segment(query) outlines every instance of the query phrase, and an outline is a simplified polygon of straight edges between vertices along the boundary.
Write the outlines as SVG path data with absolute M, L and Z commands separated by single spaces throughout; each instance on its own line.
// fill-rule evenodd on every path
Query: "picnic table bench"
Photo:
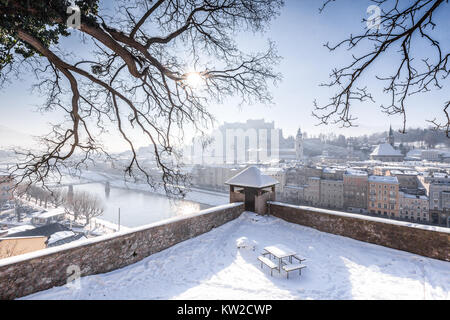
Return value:
M 306 260 L 298 255 L 291 249 L 283 245 L 279 244 L 274 246 L 264 247 L 265 252 L 257 258 L 261 263 L 261 267 L 262 269 L 264 264 L 271 269 L 271 277 L 273 274 L 273 270 L 276 269 L 280 273 L 282 268 L 286 273 L 288 279 L 289 277 L 289 272 L 299 270 L 299 274 L 301 275 L 301 269 L 307 267 L 301 263 Z M 271 260 L 272 256 L 278 260 L 278 265 Z M 282 261 L 285 257 L 289 262 Z M 293 262 L 293 259 L 297 260 L 297 262 Z M 265 257 L 269 254 L 269 258 Z
M 286 273 L 288 279 L 289 277 L 289 272 L 297 270 L 299 270 L 299 274 L 301 275 L 301 270 L 307 266 L 303 265 L 299 262 L 300 263 L 292 263 L 283 265 L 283 269 Z
M 270 268 L 271 272 L 271 277 L 273 274 L 273 270 L 275 269 L 279 271 L 280 271 L 277 265 L 271 260 L 263 255 L 261 256 L 259 256 L 258 259 L 261 263 L 261 268 L 263 268 L 263 264 Z

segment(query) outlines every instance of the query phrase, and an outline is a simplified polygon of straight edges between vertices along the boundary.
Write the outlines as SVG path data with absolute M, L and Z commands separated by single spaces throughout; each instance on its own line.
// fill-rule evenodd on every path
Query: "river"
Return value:
M 111 187 L 109 197 L 105 195 L 105 185 L 100 183 L 89 183 L 91 184 L 75 185 L 73 191 L 87 191 L 100 197 L 104 203 L 104 214 L 98 218 L 118 224 L 118 213 L 120 207 L 120 224 L 127 227 L 135 227 L 167 219 L 173 217 L 193 213 L 210 207 L 209 205 L 183 200 L 175 200 L 164 196 L 142 191 L 124 189 Z

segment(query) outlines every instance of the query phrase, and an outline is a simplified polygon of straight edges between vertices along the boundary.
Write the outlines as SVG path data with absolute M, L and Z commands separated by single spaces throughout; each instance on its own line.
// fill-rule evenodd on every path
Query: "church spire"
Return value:
M 390 124 L 389 135 L 387 139 L 387 141 L 390 145 L 391 143 L 391 146 L 394 146 L 394 133 L 391 125 Z

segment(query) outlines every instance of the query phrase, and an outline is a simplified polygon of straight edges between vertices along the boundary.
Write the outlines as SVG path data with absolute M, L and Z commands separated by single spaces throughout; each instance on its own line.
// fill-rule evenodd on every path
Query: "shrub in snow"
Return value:
M 249 240 L 249 239 L 245 237 L 242 237 L 236 240 L 236 242 L 237 248 L 239 249 L 243 248 L 248 249 L 255 251 L 255 250 L 257 243 L 257 242 L 253 240 Z

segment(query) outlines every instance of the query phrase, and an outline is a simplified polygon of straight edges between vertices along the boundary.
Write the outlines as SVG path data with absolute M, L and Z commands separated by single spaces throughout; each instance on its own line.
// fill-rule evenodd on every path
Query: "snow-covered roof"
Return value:
M 56 208 L 57 209 L 53 209 L 49 210 L 46 212 L 35 215 L 34 217 L 39 218 L 49 218 L 55 216 L 61 215 L 65 213 L 64 209 Z
M 353 169 L 347 169 L 345 173 L 345 175 L 358 176 L 368 176 L 367 172 L 361 170 Z
M 422 154 L 422 151 L 424 150 L 418 149 L 414 149 L 410 151 L 407 154 L 408 157 L 418 157 L 420 158 Z
M 20 225 L 22 226 L 18 226 L 7 229 L 8 235 L 33 229 L 35 229 L 35 227 L 31 225 Z
M 404 197 L 405 198 L 415 199 L 419 199 L 428 201 L 428 197 L 424 195 L 414 195 L 402 192 L 399 192 L 400 196 Z
M 50 244 L 63 239 L 66 238 L 74 236 L 76 234 L 72 231 L 59 231 L 61 232 L 57 232 L 53 234 L 52 234 L 48 240 L 48 244 Z
M 393 176 L 369 176 L 368 181 L 371 182 L 380 182 L 387 183 L 398 184 L 398 180 L 397 177 Z
M 263 188 L 274 185 L 279 183 L 277 180 L 269 176 L 262 174 L 260 170 L 256 166 L 252 166 L 242 171 L 227 181 L 226 180 L 225 184 L 244 187 L 259 188 Z
M 282 168 L 274 167 L 268 167 L 270 168 L 265 168 L 259 171 L 262 171 L 262 173 L 271 173 L 269 174 L 282 173 L 284 170 Z
M 402 156 L 402 154 L 400 152 L 400 151 L 394 149 L 390 144 L 386 143 L 385 143 L 377 146 L 373 152 L 372 151 L 371 156 Z
M 448 174 L 440 172 L 435 172 L 431 174 L 434 178 L 448 178 Z
M 416 171 L 406 170 L 408 171 L 404 171 L 403 174 L 406 175 L 416 175 L 420 174 Z

